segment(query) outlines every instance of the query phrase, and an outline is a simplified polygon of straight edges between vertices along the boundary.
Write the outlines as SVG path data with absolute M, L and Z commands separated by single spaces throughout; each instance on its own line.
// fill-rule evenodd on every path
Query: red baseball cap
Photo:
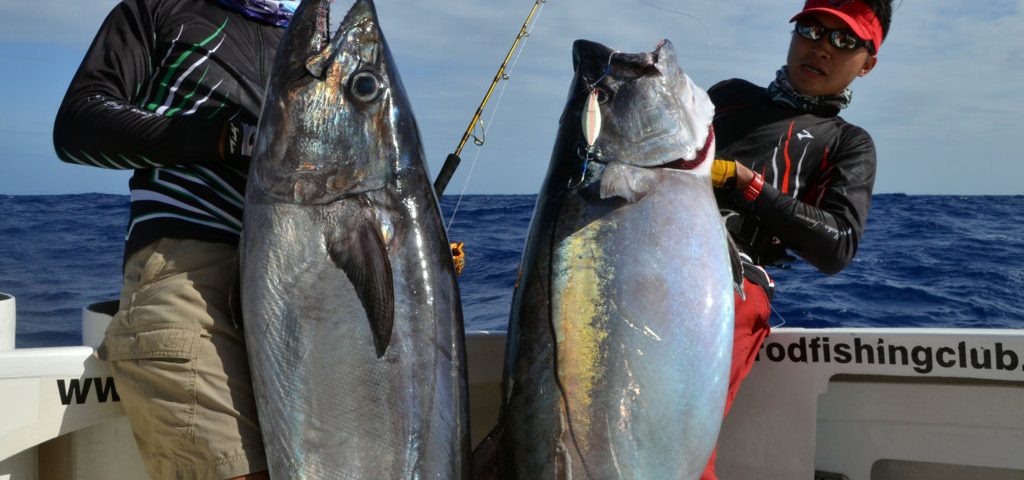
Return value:
M 876 55 L 883 41 L 883 29 L 880 21 L 871 8 L 861 0 L 808 0 L 802 11 L 795 15 L 789 22 L 793 22 L 810 13 L 821 12 L 830 14 L 840 19 L 860 38 L 873 43 Z

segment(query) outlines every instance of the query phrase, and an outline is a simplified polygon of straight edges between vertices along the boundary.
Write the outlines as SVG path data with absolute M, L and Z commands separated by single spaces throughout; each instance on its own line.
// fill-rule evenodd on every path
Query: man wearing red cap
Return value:
M 865 227 L 875 175 L 876 156 L 873 141 L 866 131 L 845 121 L 837 114 L 851 102 L 850 83 L 873 70 L 891 21 L 892 0 L 810 0 L 791 20 L 795 25 L 786 64 L 777 73 L 776 78 L 766 89 L 738 79 L 719 82 L 708 91 L 717 109 L 713 124 L 718 150 L 712 173 L 717 199 L 728 229 L 740 250 L 744 266 L 744 298 L 737 297 L 733 360 L 726 406 L 727 413 L 741 382 L 749 371 L 768 331 L 769 301 L 775 285 L 762 267 L 779 265 L 791 259 L 788 250 L 826 274 L 836 274 L 852 261 Z M 716 479 L 714 453 L 701 480 Z

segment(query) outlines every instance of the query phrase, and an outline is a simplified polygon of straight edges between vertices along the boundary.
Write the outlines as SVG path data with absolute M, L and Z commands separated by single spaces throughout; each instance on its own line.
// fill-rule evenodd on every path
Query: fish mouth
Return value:
M 324 204 L 341 198 L 384 188 L 399 159 L 394 144 L 379 139 L 393 137 L 406 101 L 391 60 L 372 0 L 345 1 L 343 7 L 351 5 L 340 23 L 330 21 L 332 7 L 339 8 L 338 3 L 327 0 L 305 0 L 300 5 L 280 45 L 274 68 L 268 82 L 264 115 L 261 119 L 261 138 L 267 139 L 262 151 L 265 157 L 257 166 L 256 182 L 272 197 L 291 203 Z
M 582 140 L 586 150 L 596 154 L 589 158 L 601 161 L 602 155 L 607 163 L 615 161 L 642 168 L 687 171 L 699 169 L 709 155 L 707 151 L 714 141 L 706 136 L 712 121 L 713 107 L 706 93 L 691 81 L 678 63 L 674 48 L 670 41 L 662 39 L 651 52 L 622 53 L 598 43 L 584 40 L 574 42 L 574 68 L 577 76 L 573 92 L 584 92 L 587 97 L 570 107 L 581 123 Z M 582 95 L 571 93 L 570 101 L 578 102 Z
M 638 78 L 648 75 L 660 75 L 659 62 L 663 50 L 672 50 L 671 43 L 666 39 L 659 41 L 653 52 L 628 53 L 615 50 L 603 44 L 588 40 L 580 39 L 573 42 L 573 69 L 577 70 L 585 64 L 584 74 L 587 78 L 596 79 L 613 73 L 618 76 L 628 78 Z
M 330 32 L 330 20 L 331 2 L 325 2 L 317 5 L 317 15 L 315 25 L 314 41 L 317 54 L 323 52 L 329 46 Z
M 658 181 L 659 171 L 670 170 L 698 176 L 707 175 L 710 168 L 707 160 L 714 153 L 715 138 L 713 128 L 709 128 L 705 145 L 691 158 L 681 158 L 659 165 L 636 165 L 621 161 L 594 158 L 595 162 L 601 165 L 600 169 L 584 170 L 584 174 L 577 186 L 582 186 L 591 195 L 595 194 L 602 199 L 617 197 L 631 203 L 640 201 L 653 191 Z M 570 179 L 570 187 L 574 184 Z
M 377 22 L 377 14 L 372 0 L 356 0 L 348 10 L 331 42 L 336 46 L 345 39 L 347 33 L 357 29 L 372 28 Z
M 701 149 L 697 151 L 693 159 L 681 158 L 662 165 L 660 168 L 679 170 L 685 171 L 694 170 L 701 166 L 709 157 L 715 142 L 715 136 L 713 127 L 709 127 L 709 129 L 705 143 Z
M 710 127 L 703 147 L 695 152 L 694 156 L 690 158 L 680 157 L 658 165 L 635 165 L 630 162 L 617 160 L 609 158 L 602 158 L 599 152 L 592 159 L 593 161 L 607 165 L 614 163 L 619 163 L 652 170 L 661 169 L 684 171 L 690 171 L 695 170 L 705 163 L 711 155 L 715 140 L 714 128 Z
M 705 158 L 696 158 L 691 160 L 683 159 L 679 159 L 654 168 L 659 168 L 671 170 L 677 170 L 684 171 L 693 170 L 699 167 L 705 160 Z
M 371 43 L 381 35 L 377 31 L 377 14 L 372 0 L 355 0 L 332 36 L 330 20 L 333 0 L 307 0 L 301 4 L 293 17 L 286 38 L 282 42 L 281 50 L 291 52 L 292 65 L 305 66 L 306 72 L 317 78 L 322 78 L 330 65 L 344 48 L 347 43 Z

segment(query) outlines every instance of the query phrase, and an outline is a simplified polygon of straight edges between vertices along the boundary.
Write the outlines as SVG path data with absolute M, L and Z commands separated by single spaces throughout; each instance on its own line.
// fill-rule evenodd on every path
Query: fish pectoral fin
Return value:
M 602 199 L 620 197 L 631 203 L 640 201 L 653 190 L 657 182 L 657 175 L 649 169 L 636 167 L 617 162 L 613 162 L 607 166 L 601 178 L 600 189 L 600 195 Z
M 734 288 L 742 300 L 745 300 L 745 293 L 743 287 L 743 281 L 744 277 L 743 272 L 743 267 L 737 245 L 730 234 L 726 233 L 726 238 L 727 238 Z
M 337 267 L 343 270 L 353 285 L 367 316 L 372 334 L 377 357 L 382 357 L 386 351 L 390 341 L 394 323 L 394 288 L 392 267 L 380 229 L 374 220 L 368 218 L 349 231 L 343 238 L 329 246 L 330 257 Z

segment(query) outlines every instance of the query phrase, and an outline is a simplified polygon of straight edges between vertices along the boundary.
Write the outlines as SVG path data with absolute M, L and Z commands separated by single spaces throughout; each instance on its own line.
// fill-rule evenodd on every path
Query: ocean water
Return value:
M 803 327 L 923 327 L 1024 328 L 1024 200 L 1024 196 L 930 196 L 876 195 L 859 253 L 849 268 L 834 276 L 825 276 L 799 260 L 787 268 L 771 269 L 777 285 L 772 326 Z M 17 297 L 17 348 L 76 345 L 81 343 L 81 309 L 89 304 L 119 297 L 123 235 L 128 213 L 128 196 L 88 194 L 84 195 L 0 196 L 0 291 Z M 516 273 L 535 199 L 534 195 L 475 195 L 462 198 L 444 197 L 446 220 L 459 205 L 448 236 L 467 245 L 467 266 L 460 280 L 467 329 L 496 330 L 504 329 Z

